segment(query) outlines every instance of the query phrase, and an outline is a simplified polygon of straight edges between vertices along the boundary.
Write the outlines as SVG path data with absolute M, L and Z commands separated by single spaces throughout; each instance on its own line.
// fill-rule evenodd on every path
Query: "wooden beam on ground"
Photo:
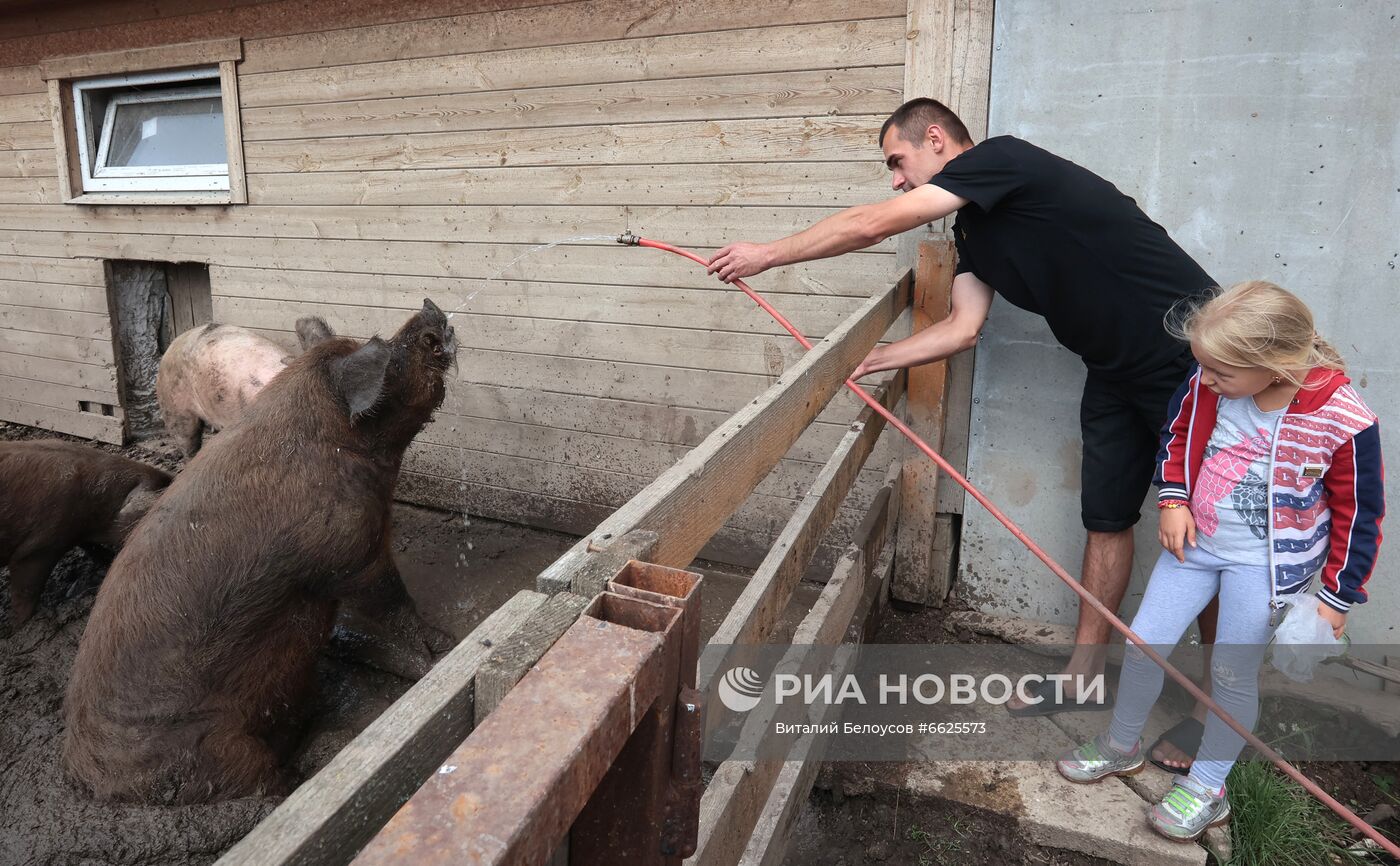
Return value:
M 810 612 L 800 623 L 791 641 L 796 650 L 779 664 L 779 671 L 795 666 L 801 668 L 810 656 L 806 646 L 834 646 L 843 640 L 853 622 L 864 619 L 863 605 L 869 601 L 868 583 L 876 578 L 874 571 L 893 540 L 890 506 L 894 497 L 887 495 L 879 497 L 862 524 L 868 534 L 858 538 L 849 546 Z M 739 862 L 759 818 L 765 808 L 785 762 L 777 760 L 730 760 L 721 764 L 702 796 L 698 845 L 695 854 L 685 861 L 686 866 L 733 866 Z M 743 740 L 759 743 L 759 736 L 749 739 L 749 731 L 764 730 L 763 740 L 772 735 L 772 717 L 780 707 L 765 707 L 749 716 Z
M 474 725 L 480 725 L 516 684 L 568 628 L 572 626 L 591 599 L 566 592 L 562 592 L 552 596 L 543 604 L 505 640 L 496 644 L 475 675 Z
M 933 552 L 937 531 L 938 467 L 925 455 L 906 442 L 896 560 L 892 591 L 894 598 L 907 603 L 941 605 L 949 592 L 951 573 L 946 563 L 935 567 Z M 915 334 L 945 318 L 950 311 L 951 285 L 956 266 L 956 254 L 952 241 L 940 240 L 920 243 L 918 266 L 915 272 L 912 329 Z M 939 362 L 909 369 L 906 423 L 937 451 L 942 446 L 948 362 Z
M 542 585 L 571 585 L 575 594 L 588 595 L 586 589 L 573 583 L 573 574 L 592 553 L 611 547 L 611 541 L 638 530 L 657 533 L 655 547 L 637 557 L 656 564 L 684 568 L 777 463 L 838 390 L 844 380 L 894 322 L 907 304 L 911 276 L 907 273 L 899 283 L 874 295 L 779 378 L 770 389 L 733 415 L 709 437 L 616 512 L 541 575 Z
M 547 600 L 541 593 L 521 591 L 492 613 L 425 676 L 245 837 L 217 861 L 217 866 L 312 866 L 347 863 L 473 729 L 474 677 L 495 644 L 502 643 Z
M 760 644 L 768 639 L 837 511 L 885 427 L 885 419 L 867 405 L 814 481 L 811 488 L 774 542 L 767 556 L 751 578 L 709 643 L 713 645 Z M 875 394 L 883 406 L 892 409 L 904 394 L 906 373 L 901 371 Z M 712 653 L 701 657 L 702 668 L 697 677 L 698 689 L 705 691 L 716 671 L 724 666 L 723 659 Z

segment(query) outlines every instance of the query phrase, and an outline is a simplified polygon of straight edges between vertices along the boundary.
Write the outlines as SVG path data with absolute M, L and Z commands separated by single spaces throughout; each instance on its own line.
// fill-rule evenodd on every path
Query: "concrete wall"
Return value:
M 1379 2 L 1154 0 L 1031 2 L 1004 0 L 996 8 L 989 133 L 1018 135 L 1086 166 L 1137 199 L 1219 282 L 1269 278 L 1297 292 L 1315 309 L 1320 329 L 1343 351 L 1363 395 L 1389 426 L 1383 442 L 1395 466 L 1400 456 L 1400 234 L 1400 54 L 1400 6 Z M 1043 322 L 998 300 L 978 351 L 969 460 L 972 478 L 1077 575 L 1083 539 L 1079 515 L 1078 399 L 1084 376 L 1079 360 L 1055 344 Z M 1076 598 L 981 509 L 970 503 L 964 527 L 961 590 L 990 610 L 1067 623 L 1076 616 Z M 1374 602 L 1353 616 L 1352 635 L 1359 642 L 1394 642 L 1400 605 L 1400 553 L 1391 542 L 1370 585 Z M 1133 613 L 1158 552 L 1153 508 L 1138 527 L 1138 560 L 1124 613 Z

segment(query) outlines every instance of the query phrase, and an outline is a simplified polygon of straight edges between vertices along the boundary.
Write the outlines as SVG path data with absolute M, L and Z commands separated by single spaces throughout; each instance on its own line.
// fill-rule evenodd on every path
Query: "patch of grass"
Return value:
M 925 850 L 919 852 L 918 866 L 943 866 L 963 862 L 964 858 L 954 856 L 965 852 L 964 848 L 959 844 L 958 839 L 966 838 L 969 831 L 963 827 L 964 819 L 958 819 L 946 827 L 956 838 L 941 839 L 916 826 L 909 827 L 906 833 L 908 839 L 922 845 Z
M 1226 783 L 1232 810 L 1230 828 L 1233 850 L 1230 866 L 1316 866 L 1333 863 L 1349 864 L 1368 862 L 1345 850 L 1351 840 L 1330 811 L 1294 782 L 1281 774 L 1267 761 L 1239 761 Z
M 1400 803 L 1400 796 L 1397 796 L 1397 786 L 1395 777 L 1389 774 L 1373 773 L 1369 775 L 1378 789 L 1380 789 L 1385 796 L 1396 803 Z

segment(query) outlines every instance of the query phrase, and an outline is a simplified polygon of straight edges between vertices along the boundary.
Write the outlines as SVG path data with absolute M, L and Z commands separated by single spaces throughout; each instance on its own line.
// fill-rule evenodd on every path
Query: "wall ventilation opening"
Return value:
M 161 356 L 176 336 L 189 329 L 212 321 L 212 305 L 208 266 L 200 263 L 171 263 L 140 261 L 111 261 L 108 268 L 113 327 L 118 359 L 119 394 L 125 411 L 126 435 L 133 439 L 146 439 L 163 434 L 164 428 L 156 397 L 156 380 Z M 108 414 L 101 404 L 88 404 L 82 410 Z

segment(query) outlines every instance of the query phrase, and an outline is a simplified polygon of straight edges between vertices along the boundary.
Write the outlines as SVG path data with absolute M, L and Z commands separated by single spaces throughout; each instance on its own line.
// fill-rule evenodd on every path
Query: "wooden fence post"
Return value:
M 891 592 L 894 599 L 908 603 L 941 605 L 951 586 L 950 556 L 933 557 L 935 545 L 941 541 L 945 551 L 951 543 L 952 516 L 938 514 L 938 466 L 911 445 L 905 442 L 895 566 Z M 956 253 L 951 240 L 921 241 L 915 273 L 911 331 L 917 333 L 947 316 L 950 308 L 951 284 L 956 268 Z M 909 369 L 905 422 L 937 451 L 942 447 L 949 364 L 944 361 Z

